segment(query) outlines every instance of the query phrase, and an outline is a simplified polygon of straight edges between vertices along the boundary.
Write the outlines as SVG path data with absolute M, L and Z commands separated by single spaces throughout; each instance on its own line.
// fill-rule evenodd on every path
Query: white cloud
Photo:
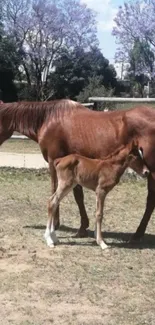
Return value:
M 80 0 L 81 2 L 87 4 L 88 7 L 96 11 L 97 12 L 98 30 L 99 31 L 111 31 L 114 25 L 114 21 L 113 20 L 115 17 L 117 12 L 117 8 L 112 4 L 112 0 Z

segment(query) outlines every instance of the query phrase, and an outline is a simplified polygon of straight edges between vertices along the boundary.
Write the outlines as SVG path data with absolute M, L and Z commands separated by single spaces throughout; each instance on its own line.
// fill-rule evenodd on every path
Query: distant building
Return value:
M 124 62 L 120 63 L 115 63 L 113 64 L 117 74 L 117 78 L 123 80 L 124 80 L 125 76 L 127 72 L 127 68 L 128 70 L 129 64 L 127 63 L 123 63 Z

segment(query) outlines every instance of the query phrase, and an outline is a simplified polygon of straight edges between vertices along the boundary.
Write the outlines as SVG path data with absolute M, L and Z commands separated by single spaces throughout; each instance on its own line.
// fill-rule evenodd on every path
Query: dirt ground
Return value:
M 79 225 L 79 212 L 71 194 L 61 203 L 61 227 L 58 233 L 60 244 L 53 249 L 49 249 L 44 242 L 43 235 L 45 228 L 47 212 L 47 200 L 50 193 L 50 181 L 47 173 L 18 170 L 0 169 L 0 203 L 1 207 L 0 220 L 0 325 L 7 325 L 102 325 L 155 325 L 155 309 L 154 305 L 155 289 L 155 221 L 152 217 L 143 242 L 135 246 L 127 243 L 131 235 L 136 229 L 144 211 L 146 195 L 146 182 L 142 180 L 136 181 L 130 180 L 122 182 L 110 193 L 106 203 L 103 230 L 105 241 L 110 247 L 103 252 L 95 243 L 93 238 L 95 203 L 95 196 L 93 192 L 85 191 L 85 201 L 90 220 L 90 226 L 89 237 L 84 239 L 78 239 L 74 237 Z

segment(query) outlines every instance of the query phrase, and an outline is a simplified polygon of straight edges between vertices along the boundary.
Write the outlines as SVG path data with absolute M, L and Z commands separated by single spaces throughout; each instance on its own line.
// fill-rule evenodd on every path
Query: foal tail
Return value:
M 58 167 L 61 167 L 61 169 L 72 168 L 74 168 L 79 162 L 78 156 L 77 158 L 76 155 L 72 154 L 64 157 L 62 157 L 58 158 L 54 160 L 54 166 L 57 170 Z

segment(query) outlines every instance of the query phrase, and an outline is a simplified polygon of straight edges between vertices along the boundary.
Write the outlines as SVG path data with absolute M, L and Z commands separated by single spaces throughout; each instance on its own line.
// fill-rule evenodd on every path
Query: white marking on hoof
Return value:
M 103 250 L 109 247 L 108 246 L 103 240 L 99 245 L 100 245 L 101 249 Z
M 55 245 L 52 243 L 47 245 L 49 246 L 48 247 L 53 249 L 54 247 L 55 249 Z
M 50 233 L 48 229 L 47 228 L 44 235 L 45 241 L 46 239 L 47 246 L 48 246 L 52 248 L 54 247 L 54 244 L 58 242 L 58 240 L 54 232 L 51 234 Z
M 49 237 L 45 236 L 45 238 L 47 245 L 48 246 L 52 248 L 54 247 L 54 243 L 51 237 L 52 236 L 47 236 Z

